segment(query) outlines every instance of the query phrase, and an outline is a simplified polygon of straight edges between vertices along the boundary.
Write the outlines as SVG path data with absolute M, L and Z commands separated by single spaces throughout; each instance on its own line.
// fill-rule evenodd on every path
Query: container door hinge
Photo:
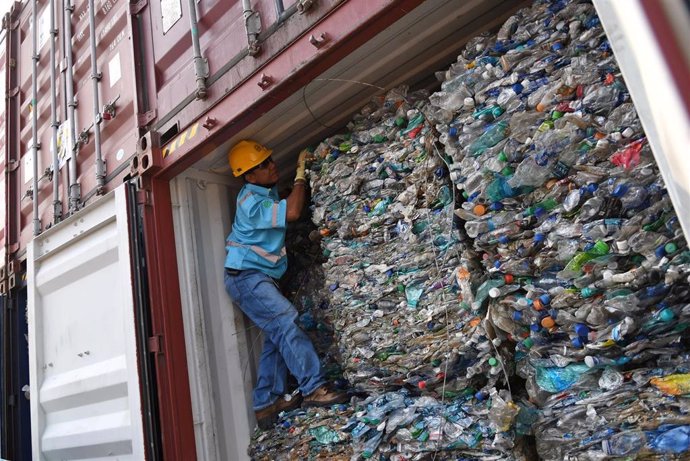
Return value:
M 134 3 L 130 3 L 129 8 L 129 14 L 132 15 L 136 15 L 140 13 L 148 4 L 148 0 L 139 0 L 138 2 Z
M 15 171 L 19 168 L 20 162 L 16 160 L 11 160 L 7 162 L 7 168 L 10 172 L 14 172 Z
M 144 113 L 139 113 L 137 116 L 138 127 L 144 127 L 146 126 L 157 117 L 157 113 L 156 110 L 152 110 Z
M 160 335 L 155 335 L 148 338 L 148 351 L 151 353 L 157 354 L 161 354 L 163 353 L 162 348 L 162 336 Z

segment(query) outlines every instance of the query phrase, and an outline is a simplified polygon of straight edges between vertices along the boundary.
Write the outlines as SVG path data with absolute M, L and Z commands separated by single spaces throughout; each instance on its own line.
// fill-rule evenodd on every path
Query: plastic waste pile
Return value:
M 633 459 L 687 459 L 690 454 L 690 343 L 686 330 L 690 323 L 690 253 L 664 184 L 594 8 L 588 1 L 538 1 L 509 18 L 497 33 L 472 38 L 450 69 L 438 74 L 442 88 L 431 95 L 398 88 L 367 105 L 348 125 L 348 133 L 327 138 L 315 149 L 310 168 L 313 222 L 319 229 L 323 259 L 311 283 L 299 291 L 300 319 L 329 331 L 327 361 L 335 362 L 341 385 L 349 384 L 356 392 L 350 406 L 281 415 L 280 423 L 251 446 L 256 459 L 289 459 L 288 450 L 308 459 L 426 459 L 533 459 L 556 460 Z M 524 435 L 534 435 L 537 453 L 530 453 Z
M 688 403 L 682 396 L 689 391 L 687 326 L 690 318 L 689 252 L 664 184 L 593 6 L 588 2 L 538 2 L 510 18 L 495 36 L 482 36 L 472 40 L 445 75 L 441 90 L 431 96 L 433 116 L 447 155 L 452 156 L 451 177 L 465 199 L 456 212 L 476 253 L 480 255 L 485 279 L 477 290 L 489 292 L 488 316 L 498 336 L 515 345 L 515 362 L 531 399 L 543 410 L 534 430 L 541 459 L 603 459 L 609 456 L 687 456 L 690 449 Z
M 466 389 L 469 381 L 476 376 L 486 392 L 503 376 L 499 352 L 486 337 L 478 314 L 459 302 L 456 280 L 460 259 L 457 229 L 453 228 L 453 205 L 455 199 L 444 160 L 432 146 L 431 128 L 419 108 L 429 103 L 426 92 L 408 94 L 401 88 L 372 103 L 351 123 L 349 135 L 330 138 L 317 147 L 311 175 L 313 219 L 323 236 L 322 246 L 328 259 L 323 266 L 335 316 L 334 325 L 345 377 L 358 391 L 379 392 L 406 387 L 430 391 L 436 389 L 448 394 Z M 460 375 L 466 378 L 463 382 L 452 381 Z
M 484 327 L 481 305 L 473 309 L 462 297 L 458 277 L 468 284 L 468 267 L 453 216 L 455 198 L 445 158 L 435 146 L 433 128 L 423 115 L 428 105 L 428 92 L 407 93 L 406 88 L 399 88 L 367 105 L 348 127 L 351 132 L 324 140 L 315 150 L 311 171 L 313 218 L 323 238 L 325 284 L 331 292 L 330 302 L 343 375 L 353 388 L 370 394 L 374 400 L 368 407 L 384 407 L 375 418 L 359 414 L 350 424 L 355 453 L 367 458 L 377 451 L 392 456 L 453 450 L 467 454 L 481 452 L 512 460 L 515 438 L 512 423 L 519 410 L 509 394 L 503 392 L 513 368 L 510 364 L 511 355 Z M 408 407 L 425 409 L 411 414 L 405 424 L 386 426 L 386 422 L 404 401 Z M 448 419 L 449 409 L 462 406 L 466 413 L 460 426 Z M 500 424 L 486 417 L 491 407 L 504 416 Z M 496 410 L 503 404 L 505 412 Z
M 353 448 L 349 432 L 343 430 L 354 411 L 349 405 L 337 405 L 332 408 L 326 409 L 297 409 L 288 413 L 283 413 L 275 428 L 269 431 L 256 431 L 248 451 L 252 460 L 263 461 L 290 461 L 298 459 L 308 460 L 351 461 L 353 454 Z

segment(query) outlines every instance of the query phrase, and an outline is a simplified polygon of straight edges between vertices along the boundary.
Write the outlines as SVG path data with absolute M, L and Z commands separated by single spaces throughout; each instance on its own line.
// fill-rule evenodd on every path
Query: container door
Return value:
M 145 455 L 134 308 L 134 301 L 126 185 L 122 185 L 93 204 L 35 238 L 28 247 L 28 307 L 32 442 L 33 460 L 95 459 L 144 460 Z

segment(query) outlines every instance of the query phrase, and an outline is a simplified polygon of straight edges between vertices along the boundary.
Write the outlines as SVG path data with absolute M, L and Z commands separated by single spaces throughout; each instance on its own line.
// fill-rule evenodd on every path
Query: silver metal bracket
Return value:
M 297 4 L 297 9 L 300 14 L 303 14 L 313 7 L 317 4 L 317 0 L 299 0 Z
M 258 39 L 258 35 L 262 32 L 262 27 L 260 13 L 256 11 L 253 11 L 245 16 L 245 24 L 248 41 L 248 54 L 251 56 L 257 56 L 261 51 L 261 45 Z

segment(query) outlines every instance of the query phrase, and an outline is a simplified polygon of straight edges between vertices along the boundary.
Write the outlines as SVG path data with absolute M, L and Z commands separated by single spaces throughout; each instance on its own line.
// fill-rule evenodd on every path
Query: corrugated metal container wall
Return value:
M 0 85 L 2 85 L 0 103 L 0 210 L 0 267 L 2 271 L 0 279 L 0 293 L 6 293 L 6 288 L 4 287 L 5 271 L 4 272 L 6 250 L 5 245 L 7 240 L 5 224 L 7 202 L 6 181 L 6 168 L 8 128 L 6 112 L 7 82 L 9 76 L 7 73 L 8 55 L 7 50 L 8 42 L 6 32 L 4 28 L 0 32 Z
M 289 1 L 264 0 L 225 2 L 221 0 L 194 2 L 174 0 L 150 3 L 152 55 L 155 66 L 155 75 L 149 77 L 149 83 L 154 90 L 149 93 L 155 96 L 157 119 L 153 128 L 160 133 L 164 143 L 252 75 L 318 22 L 333 12 L 342 0 L 320 0 L 317 7 L 304 14 L 298 12 L 311 2 L 293 0 Z M 199 60 L 193 59 L 193 52 L 189 8 L 190 3 L 196 4 L 197 26 L 201 54 Z M 205 94 L 203 99 L 198 98 L 199 85 L 203 85 Z M 209 76 L 204 80 L 200 79 L 206 65 Z
M 33 9 L 31 3 L 24 4 L 19 17 L 18 30 L 19 49 L 16 58 L 18 73 L 18 107 L 8 107 L 7 116 L 18 123 L 20 160 L 18 179 L 20 200 L 19 215 L 9 215 L 10 225 L 20 226 L 18 242 L 8 241 L 18 255 L 22 254 L 35 233 L 33 204 L 34 171 L 38 171 L 38 232 L 57 224 L 63 217 L 93 201 L 94 197 L 113 189 L 127 172 L 129 158 L 135 151 L 138 137 L 135 104 L 133 58 L 127 1 L 102 0 L 94 5 L 94 24 L 90 24 L 89 2 L 79 2 L 68 19 L 71 32 L 65 27 L 63 3 L 43 0 L 36 3 L 37 31 L 35 45 L 32 37 Z M 55 6 L 55 58 L 51 63 L 51 5 Z M 56 139 L 60 174 L 53 174 L 53 125 L 57 128 Z M 73 144 L 71 132 L 76 134 L 76 178 L 70 172 L 70 156 Z M 37 168 L 33 166 L 34 146 L 34 110 L 36 110 Z M 35 77 L 33 62 L 34 49 L 38 58 Z M 58 181 L 58 196 L 54 197 L 53 182 Z M 36 82 L 37 101 L 33 104 L 34 78 Z M 54 96 L 56 113 L 54 121 L 51 104 Z M 102 170 L 97 169 L 98 157 L 104 162 Z M 95 43 L 91 43 L 91 26 L 95 31 Z M 96 57 L 96 69 L 92 62 L 92 48 Z M 75 104 L 69 104 L 71 93 Z M 71 57 L 64 52 L 71 49 Z M 70 204 L 70 189 L 73 194 Z

